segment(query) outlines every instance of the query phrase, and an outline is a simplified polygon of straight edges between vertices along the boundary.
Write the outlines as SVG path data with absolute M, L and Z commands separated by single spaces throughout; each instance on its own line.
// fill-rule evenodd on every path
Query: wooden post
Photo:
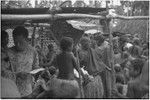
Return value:
M 35 33 L 36 27 L 34 27 L 32 37 L 32 45 L 34 48 L 35 42 Z
M 76 59 L 77 57 L 77 61 L 79 72 L 79 85 L 81 98 L 85 98 L 83 87 L 82 83 L 82 79 L 81 70 L 80 66 L 79 57 L 77 50 L 76 51 L 76 57 L 77 55 Z
M 116 85 L 115 81 L 115 77 L 114 64 L 114 59 L 113 55 L 114 57 L 113 46 L 113 40 L 112 42 L 113 38 L 113 37 L 111 33 L 110 27 L 110 23 L 111 19 L 107 18 L 106 23 L 107 29 L 109 34 L 109 38 L 110 50 L 110 63 L 112 78 L 112 82 L 111 80 L 112 84 L 111 87 L 111 91 L 115 89 L 116 89 L 116 86 L 115 83 Z M 106 7 L 107 11 L 109 10 L 108 5 L 108 1 L 106 1 L 106 2 L 107 7 L 106 5 L 107 9 Z M 112 96 L 112 93 L 111 94 Z

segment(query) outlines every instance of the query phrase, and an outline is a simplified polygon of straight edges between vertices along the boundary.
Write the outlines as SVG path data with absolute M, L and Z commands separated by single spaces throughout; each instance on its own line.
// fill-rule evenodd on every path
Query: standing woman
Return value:
M 85 66 L 85 70 L 89 73 L 90 76 L 93 76 L 93 78 L 90 82 L 83 86 L 84 88 L 85 98 L 103 98 L 104 91 L 102 82 L 100 74 L 104 69 L 104 65 L 105 66 L 102 62 L 98 57 L 95 52 L 94 49 L 91 48 L 90 45 L 91 42 L 89 38 L 85 37 L 83 37 L 83 39 L 82 37 L 80 41 L 81 47 L 82 48 L 79 52 L 79 57 L 81 66 Z
M 25 96 L 30 95 L 28 94 L 32 93 L 32 78 L 30 74 L 28 73 L 32 70 L 38 68 L 39 61 L 38 59 L 38 55 L 34 48 L 31 48 L 33 47 L 29 45 L 28 40 L 28 31 L 25 27 L 21 26 L 19 26 L 15 28 L 13 32 L 13 37 L 15 46 L 11 48 L 10 49 L 8 53 L 9 57 L 10 55 L 10 60 L 12 67 L 14 74 L 15 72 L 16 77 L 16 81 L 15 81 L 19 90 L 20 93 L 22 97 Z

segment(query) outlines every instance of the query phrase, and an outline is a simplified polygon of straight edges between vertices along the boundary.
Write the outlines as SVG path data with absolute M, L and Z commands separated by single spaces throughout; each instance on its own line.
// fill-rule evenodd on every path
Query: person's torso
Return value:
M 32 47 L 28 47 L 27 49 L 22 52 L 15 52 L 11 50 L 8 52 L 8 54 L 10 58 L 11 65 L 13 68 L 15 72 L 28 72 L 32 70 L 32 66 L 34 61 L 34 49 Z
M 61 54 L 57 55 L 56 60 L 57 58 L 57 66 L 59 70 L 59 73 L 58 78 L 65 79 L 74 79 L 74 72 L 73 71 L 74 67 L 72 55 L 71 53 L 62 52 L 63 53 L 59 53 Z

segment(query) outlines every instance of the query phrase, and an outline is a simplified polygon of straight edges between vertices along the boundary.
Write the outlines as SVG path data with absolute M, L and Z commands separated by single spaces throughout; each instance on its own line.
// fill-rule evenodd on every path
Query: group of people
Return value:
M 117 37 L 117 47 L 113 46 L 113 53 L 109 42 L 109 38 L 105 37 L 101 34 L 94 36 L 90 36 L 86 34 L 83 35 L 78 43 L 75 45 L 73 39 L 69 37 L 63 37 L 60 41 L 58 47 L 60 51 L 56 53 L 52 43 L 48 47 L 49 51 L 47 55 L 43 55 L 41 50 L 39 46 L 33 47 L 29 44 L 28 39 L 28 30 L 22 26 L 17 26 L 13 31 L 13 37 L 15 46 L 10 48 L 7 47 L 8 41 L 8 34 L 5 30 L 1 32 L 1 41 L 2 45 L 1 52 L 1 58 L 2 66 L 1 64 L 2 71 L 1 75 L 2 89 L 2 98 L 41 98 L 39 99 L 48 98 L 111 98 L 148 98 L 149 88 L 149 77 L 148 79 L 149 71 L 149 57 L 149 46 L 148 42 L 143 45 L 140 44 L 140 39 L 136 37 L 132 38 L 126 35 L 127 36 Z

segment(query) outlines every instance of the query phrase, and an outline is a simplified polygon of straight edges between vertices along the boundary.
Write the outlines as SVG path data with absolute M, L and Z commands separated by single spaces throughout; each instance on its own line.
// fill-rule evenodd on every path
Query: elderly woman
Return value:
M 110 47 L 109 43 L 106 41 L 104 36 L 102 35 L 98 35 L 100 36 L 95 37 L 95 39 L 97 42 L 98 47 L 95 49 L 96 53 L 105 65 L 106 66 L 105 70 L 103 70 L 101 74 L 102 80 L 104 87 L 104 98 L 111 98 L 111 94 L 112 88 L 116 87 L 113 85 L 115 84 L 111 84 L 113 83 L 115 79 L 114 80 L 114 76 L 115 78 L 114 73 L 111 67 L 111 61 L 110 63 L 111 59 L 110 61 L 111 56 Z
M 28 73 L 32 70 L 38 68 L 38 63 L 39 65 L 38 59 L 38 55 L 34 48 L 31 47 L 28 42 L 28 30 L 22 26 L 19 26 L 15 28 L 13 32 L 13 37 L 15 46 L 11 48 L 10 49 L 8 53 L 12 67 L 13 70 L 15 74 L 16 78 L 15 83 L 16 81 L 17 86 L 22 97 L 27 95 L 31 93 L 32 91 L 32 80 L 31 82 L 32 78 L 31 75 Z

